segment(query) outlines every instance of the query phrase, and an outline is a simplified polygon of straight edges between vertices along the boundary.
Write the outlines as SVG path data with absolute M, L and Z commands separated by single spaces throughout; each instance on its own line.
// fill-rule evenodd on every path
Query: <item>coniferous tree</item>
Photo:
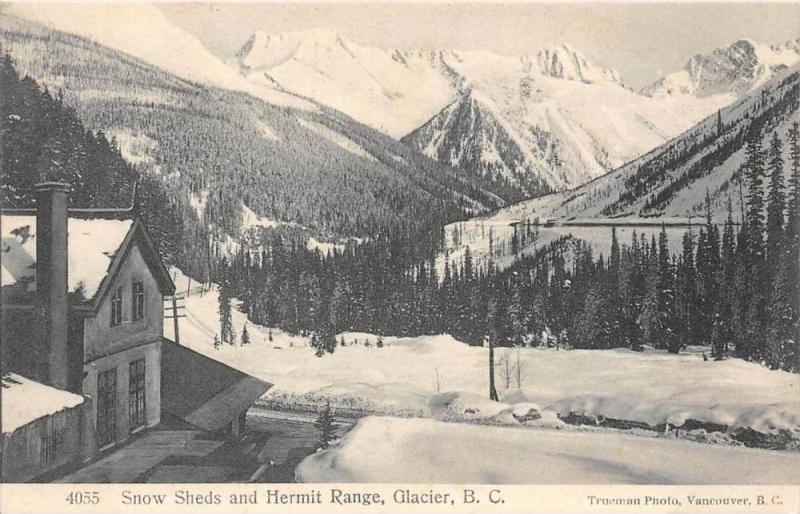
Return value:
M 782 246 L 784 239 L 784 221 L 785 201 L 782 144 L 777 132 L 773 132 L 768 154 L 768 167 L 770 180 L 767 201 L 766 238 L 767 236 L 766 259 L 767 280 L 772 281 L 778 269 L 781 258 Z
M 714 327 L 719 321 L 720 283 L 721 264 L 720 231 L 712 216 L 710 193 L 706 191 L 706 221 L 702 248 L 698 245 L 696 261 L 697 275 L 697 300 L 695 308 L 696 320 L 695 328 L 700 335 L 697 342 L 705 344 L 712 344 Z
M 745 152 L 744 172 L 748 187 L 746 202 L 747 233 L 748 239 L 747 249 L 748 253 L 747 260 L 748 265 L 752 270 L 764 256 L 764 206 L 763 187 L 764 165 L 764 155 L 761 144 L 760 133 L 756 130 L 751 130 L 746 143 Z
M 235 335 L 233 327 L 231 308 L 230 286 L 227 279 L 227 263 L 223 256 L 221 267 L 223 275 L 223 279 L 219 286 L 218 306 L 220 330 L 220 340 L 233 345 L 235 341 Z
M 800 249 L 798 243 L 800 236 L 800 197 L 800 146 L 798 142 L 798 124 L 796 121 L 788 130 L 791 175 L 789 181 L 789 195 L 786 199 L 787 213 L 786 229 L 781 242 L 777 246 L 779 255 L 770 259 L 775 267 L 769 295 L 769 326 L 765 359 L 770 367 L 800 372 L 800 322 L 798 322 L 798 306 L 797 302 L 800 297 Z M 771 183 L 771 200 L 779 196 L 772 193 L 773 188 Z
M 677 336 L 675 309 L 674 266 L 670 259 L 668 240 L 665 227 L 662 223 L 658 244 L 658 293 L 657 291 L 659 315 L 661 319 L 660 325 L 665 329 L 663 344 L 670 353 L 677 353 L 681 347 L 681 342 Z
M 675 323 L 676 332 L 675 336 L 682 346 L 694 344 L 701 328 L 698 319 L 697 277 L 694 259 L 695 253 L 693 232 L 690 228 L 684 233 L 682 251 L 677 271 L 676 298 L 675 314 L 678 318 Z M 704 254 L 702 249 L 705 244 L 705 233 L 701 231 L 697 247 L 698 267 L 703 266 L 705 260 L 701 260 Z
M 659 265 L 657 257 L 650 256 L 646 262 L 646 270 L 645 295 L 643 299 L 642 311 L 637 321 L 641 331 L 641 338 L 645 344 L 649 344 L 655 348 L 661 349 L 666 347 L 665 335 L 666 329 L 662 312 L 662 304 L 660 300 L 660 282 Z
M 336 438 L 336 432 L 338 425 L 335 421 L 329 401 L 325 405 L 315 421 L 315 427 L 319 433 L 319 439 L 317 447 L 321 449 L 327 449 Z
M 757 360 L 763 359 L 763 343 L 766 326 L 766 286 L 763 280 L 766 270 L 764 236 L 765 231 L 764 216 L 763 178 L 764 172 L 764 155 L 761 145 L 760 132 L 751 128 L 745 150 L 745 170 L 748 187 L 746 202 L 746 227 L 747 243 L 743 257 L 745 279 L 742 286 L 748 290 L 747 298 L 742 310 L 746 320 L 746 325 L 743 333 L 746 348 L 745 357 Z

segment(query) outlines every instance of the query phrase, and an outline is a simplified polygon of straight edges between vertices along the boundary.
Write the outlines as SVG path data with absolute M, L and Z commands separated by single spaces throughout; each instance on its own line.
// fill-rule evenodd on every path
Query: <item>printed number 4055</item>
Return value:
M 98 504 L 100 500 L 99 496 L 99 492 L 95 491 L 72 491 L 66 497 L 65 501 L 71 505 L 77 505 Z

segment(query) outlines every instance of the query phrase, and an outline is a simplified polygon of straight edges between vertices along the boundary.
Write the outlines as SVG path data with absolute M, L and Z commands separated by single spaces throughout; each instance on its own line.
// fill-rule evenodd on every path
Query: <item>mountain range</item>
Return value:
M 618 235 L 628 242 L 633 229 L 649 238 L 666 226 L 672 252 L 679 252 L 683 233 L 693 224 L 703 224 L 708 211 L 715 223 L 722 223 L 727 218 L 729 204 L 734 222 L 740 221 L 749 189 L 743 174 L 746 137 L 761 138 L 762 148 L 768 148 L 774 133 L 783 141 L 784 162 L 789 160 L 788 130 L 800 117 L 800 64 L 774 71 L 772 77 L 714 115 L 708 117 L 685 132 L 625 165 L 569 191 L 558 192 L 510 205 L 487 215 L 448 225 L 447 255 L 458 261 L 468 245 L 477 264 L 486 266 L 491 257 L 497 267 L 511 266 L 517 256 L 532 253 L 558 238 L 569 236 L 591 242 L 596 252 L 608 254 L 612 227 L 617 227 Z M 520 228 L 539 221 L 538 235 L 515 249 L 511 240 Z M 765 195 L 770 181 L 765 178 L 763 185 Z M 784 177 L 787 187 L 790 173 L 787 168 Z
M 743 40 L 704 56 L 693 56 L 683 69 L 667 76 L 637 92 L 628 88 L 618 72 L 587 59 L 581 52 L 565 44 L 550 45 L 521 56 L 450 50 L 420 50 L 406 51 L 368 47 L 348 40 L 330 29 L 278 34 L 258 32 L 249 38 L 231 63 L 252 83 L 294 93 L 336 108 L 364 123 L 401 140 L 429 156 L 471 174 L 506 184 L 524 197 L 572 188 L 622 165 L 656 147 L 761 84 L 779 70 L 800 61 L 797 41 L 772 47 Z
M 144 23 L 122 24 L 114 22 L 132 6 L 98 5 L 91 10 L 65 4 L 45 10 L 26 3 L 3 7 L 2 47 L 11 53 L 21 69 L 52 89 L 60 89 L 88 126 L 114 136 L 124 156 L 136 165 L 162 174 L 180 203 L 199 217 L 226 214 L 217 222 L 233 237 L 250 218 L 295 222 L 325 235 L 364 236 L 408 220 L 457 219 L 551 192 L 541 202 L 565 201 L 589 187 L 587 195 L 614 197 L 630 192 L 594 189 L 636 166 L 711 118 L 718 113 L 732 126 L 724 113 L 800 61 L 798 41 L 770 46 L 742 40 L 708 54 L 691 57 L 685 67 L 636 92 L 628 87 L 618 72 L 595 62 L 567 44 L 550 45 L 520 56 L 450 50 L 392 50 L 359 45 L 328 29 L 280 34 L 254 33 L 227 64 L 219 60 L 191 34 L 172 25 L 155 6 L 137 5 L 133 14 Z M 669 214 L 672 203 L 656 199 L 639 207 L 649 190 L 635 190 L 636 215 Z M 618 202 L 591 213 L 603 216 L 633 211 Z M 652 161 L 649 174 L 667 173 L 664 162 Z M 683 194 L 673 186 L 673 197 Z

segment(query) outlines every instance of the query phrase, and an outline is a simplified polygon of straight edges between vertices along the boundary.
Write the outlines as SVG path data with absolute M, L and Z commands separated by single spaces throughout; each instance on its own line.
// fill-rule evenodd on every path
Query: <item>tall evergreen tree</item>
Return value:
M 745 153 L 744 172 L 748 188 L 746 200 L 746 210 L 748 244 L 747 248 L 750 255 L 746 259 L 751 270 L 764 256 L 764 197 L 763 193 L 764 157 L 761 142 L 760 132 L 752 126 L 746 141 Z
M 235 341 L 235 336 L 232 323 L 230 285 L 228 282 L 227 263 L 223 256 L 221 267 L 223 278 L 219 286 L 218 304 L 220 331 L 220 338 L 222 342 L 226 342 L 233 345 Z
M 717 361 L 726 356 L 729 342 L 733 340 L 734 334 L 734 322 L 733 317 L 737 300 L 736 293 L 736 273 L 737 269 L 735 241 L 736 237 L 733 220 L 731 200 L 729 196 L 727 204 L 728 213 L 723 232 L 721 254 L 721 269 L 719 273 L 720 292 L 719 299 L 718 314 L 714 322 L 712 336 L 712 354 Z
M 695 344 L 699 335 L 700 323 L 698 323 L 697 284 L 697 279 L 694 258 L 694 236 L 691 228 L 684 233 L 683 240 L 682 252 L 677 271 L 676 304 L 675 313 L 677 317 L 675 324 L 676 336 L 682 346 Z M 698 247 L 698 266 L 702 266 L 701 256 L 705 254 L 701 249 L 705 244 L 705 233 L 701 231 Z
M 785 203 L 782 142 L 775 131 L 771 140 L 768 155 L 768 167 L 770 179 L 767 201 L 767 211 L 766 228 L 767 244 L 766 253 L 767 279 L 771 282 L 779 266 L 781 258 L 781 247 L 784 240 L 784 219 Z

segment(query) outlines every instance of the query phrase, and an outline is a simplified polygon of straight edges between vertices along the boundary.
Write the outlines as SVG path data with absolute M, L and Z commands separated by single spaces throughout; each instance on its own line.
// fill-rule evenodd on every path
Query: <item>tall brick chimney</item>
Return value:
M 43 182 L 36 185 L 37 203 L 36 230 L 36 272 L 38 327 L 42 348 L 47 349 L 47 382 L 57 388 L 66 389 L 68 385 L 68 288 L 67 214 L 69 185 L 57 182 Z

